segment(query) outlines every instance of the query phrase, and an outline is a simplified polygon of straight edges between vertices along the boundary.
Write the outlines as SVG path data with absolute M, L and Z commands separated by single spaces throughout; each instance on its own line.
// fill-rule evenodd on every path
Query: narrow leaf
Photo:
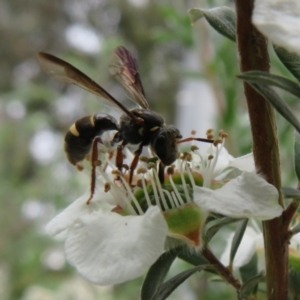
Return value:
M 250 71 L 243 73 L 237 77 L 245 80 L 249 82 L 255 83 L 263 85 L 263 84 L 268 85 L 275 86 L 283 89 L 284 90 L 289 92 L 299 98 L 300 98 L 300 85 L 297 83 L 287 78 L 280 76 L 261 71 Z
M 141 291 L 141 300 L 151 300 L 163 282 L 173 262 L 177 256 L 182 250 L 182 248 L 178 247 L 161 255 L 157 260 L 150 268 L 143 283 Z
M 210 9 L 205 9 L 193 8 L 188 11 L 192 24 L 192 25 L 197 21 L 203 17 L 207 20 L 210 25 L 218 32 L 233 41 L 236 41 L 236 15 L 234 11 L 228 7 L 223 6 Z
M 258 256 L 256 251 L 252 256 L 249 262 L 245 265 L 239 268 L 239 270 L 243 283 L 244 283 L 251 278 L 257 275 L 258 273 Z
M 290 198 L 297 199 L 297 197 L 300 201 L 300 190 L 290 187 L 282 187 L 282 189 L 281 190 L 285 198 Z
M 274 45 L 273 46 L 276 54 L 285 67 L 291 72 L 298 81 L 300 81 L 300 56 L 294 53 L 291 53 L 284 48 Z
M 248 219 L 245 219 L 238 223 L 231 245 L 230 256 L 230 264 L 231 266 L 233 261 L 239 246 L 242 239 L 248 223 Z
M 212 238 L 223 226 L 239 221 L 240 219 L 233 218 L 227 217 L 222 217 L 224 218 L 217 219 L 209 222 L 205 225 L 204 232 L 204 243 L 206 244 L 210 243 L 209 242 Z
M 251 294 L 253 290 L 260 281 L 265 277 L 264 273 L 261 273 L 251 278 L 244 283 L 239 292 L 239 299 L 245 299 Z
M 191 249 L 186 249 L 186 252 L 185 250 L 181 251 L 178 255 L 179 258 L 195 266 L 203 265 L 208 263 L 207 259 L 199 252 L 189 250 Z
M 201 271 L 208 267 L 212 268 L 214 266 L 210 265 L 201 265 L 203 266 L 198 266 L 185 271 L 180 273 L 164 283 L 159 289 L 152 299 L 153 300 L 163 300 L 167 298 L 178 286 L 196 272 Z
M 253 88 L 263 96 L 267 100 L 268 100 L 281 116 L 285 118 L 299 133 L 300 131 L 300 124 L 295 116 L 292 112 L 291 110 L 284 100 L 271 88 L 267 86 L 257 84 L 249 82 Z
M 300 134 L 297 132 L 295 132 L 294 135 L 294 167 L 296 175 L 298 179 L 299 182 L 300 180 Z

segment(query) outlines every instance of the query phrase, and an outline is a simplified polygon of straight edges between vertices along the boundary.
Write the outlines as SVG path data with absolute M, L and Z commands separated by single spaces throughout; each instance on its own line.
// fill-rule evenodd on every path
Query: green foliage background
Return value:
M 127 101 L 125 95 L 108 74 L 108 57 L 117 45 L 123 45 L 134 51 L 138 59 L 144 85 L 151 108 L 160 112 L 168 122 L 174 121 L 176 107 L 175 100 L 179 84 L 185 78 L 206 79 L 214 95 L 218 110 L 215 122 L 211 127 L 225 130 L 230 136 L 226 146 L 234 157 L 251 152 L 251 136 L 241 82 L 235 77 L 238 73 L 238 59 L 235 44 L 219 35 L 203 20 L 192 27 L 186 11 L 193 7 L 210 7 L 222 5 L 231 5 L 231 1 L 124 1 L 120 0 L 58 1 L 23 1 L 11 0 L 0 2 L 0 71 L 0 151 L 2 158 L 0 166 L 1 187 L 0 234 L 0 299 L 22 300 L 49 299 L 137 299 L 142 279 L 114 287 L 98 288 L 82 280 L 67 263 L 63 263 L 62 241 L 54 241 L 45 234 L 44 227 L 52 216 L 82 194 L 88 183 L 88 177 L 80 174 L 66 162 L 63 151 L 59 149 L 49 161 L 39 162 L 30 151 L 34 137 L 43 129 L 53 134 L 62 150 L 64 134 L 75 120 L 81 116 L 99 111 L 106 111 L 110 105 L 102 101 L 96 101 L 94 96 L 73 87 L 67 87 L 55 82 L 40 71 L 36 57 L 38 51 L 50 52 L 70 62 L 88 74 L 123 102 Z M 169 299 L 182 299 L 189 295 L 190 299 L 231 299 L 232 291 L 224 283 L 206 282 L 212 276 L 203 273 L 194 276 Z M 102 50 L 99 54 L 82 52 L 68 43 L 65 36 L 66 28 L 77 23 L 90 27 L 103 38 Z M 278 130 L 280 139 L 282 163 L 286 172 L 283 177 L 288 184 L 292 179 L 292 128 L 278 117 Z M 203 68 L 196 72 L 183 68 L 182 59 L 191 48 L 197 52 Z M 62 96 L 73 95 L 75 101 L 79 101 L 81 110 L 63 115 L 58 107 Z M 291 77 L 276 58 L 272 57 L 273 73 Z M 296 112 L 299 106 L 292 97 L 285 94 L 285 98 Z M 172 270 L 188 268 L 186 264 L 179 262 Z M 21 115 L 25 108 L 27 114 Z M 140 6 L 135 3 L 146 3 Z

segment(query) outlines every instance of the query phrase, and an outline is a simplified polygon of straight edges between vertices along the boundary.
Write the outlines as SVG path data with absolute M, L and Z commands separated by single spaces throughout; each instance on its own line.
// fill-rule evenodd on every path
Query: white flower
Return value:
M 253 164 L 249 156 L 245 159 L 234 160 L 223 147 L 222 143 L 216 147 L 211 145 L 206 156 L 202 156 L 195 150 L 190 153 L 183 153 L 179 159 L 167 171 L 164 184 L 160 183 L 156 169 L 157 163 L 140 162 L 134 176 L 136 186 L 133 190 L 126 181 L 127 175 L 122 174 L 118 171 L 108 172 L 108 168 L 99 167 L 95 194 L 90 204 L 86 205 L 89 193 L 87 192 L 52 220 L 47 226 L 47 230 L 52 236 L 63 232 L 66 237 L 65 248 L 67 259 L 77 269 L 79 273 L 91 282 L 101 285 L 106 285 L 120 283 L 142 275 L 156 260 L 163 253 L 166 241 L 168 237 L 176 238 L 182 242 L 197 248 L 201 247 L 201 232 L 207 216 L 210 211 L 237 218 L 246 217 L 264 220 L 271 219 L 278 216 L 282 213 L 282 207 L 278 205 L 278 193 L 276 188 L 254 173 L 244 171 L 237 177 L 227 182 L 214 179 L 220 177 L 228 168 L 235 165 L 242 169 L 253 169 Z M 104 165 L 114 169 L 112 162 L 107 159 Z M 222 157 L 222 161 L 217 161 Z
M 255 26 L 276 45 L 281 46 L 295 53 L 300 54 L 300 0 L 256 0 L 255 3 L 252 20 Z
M 233 269 L 237 269 L 248 264 L 250 260 L 255 253 L 259 248 L 260 246 L 263 247 L 261 242 L 263 238 L 261 232 L 258 232 L 251 227 L 249 225 L 246 229 L 241 241 L 233 262 Z M 228 266 L 230 263 L 229 258 L 230 260 L 230 254 L 234 233 L 231 233 L 228 238 L 227 241 L 224 252 L 222 254 L 220 260 L 223 265 Z

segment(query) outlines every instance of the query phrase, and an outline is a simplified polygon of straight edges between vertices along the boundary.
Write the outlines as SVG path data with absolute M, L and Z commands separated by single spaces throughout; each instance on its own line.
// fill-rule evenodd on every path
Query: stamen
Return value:
M 162 187 L 160 181 L 158 177 L 158 175 L 155 169 L 153 169 L 153 173 L 155 177 L 156 180 L 159 193 L 164 207 L 164 211 L 169 210 L 169 207 L 168 206 L 162 190 Z
M 144 177 L 145 176 L 141 176 L 141 178 L 143 189 L 146 199 L 148 207 L 148 209 L 151 205 L 152 207 L 152 203 L 151 203 L 147 188 L 145 181 L 146 181 Z
M 168 190 L 162 189 L 162 190 L 167 196 L 170 203 L 171 207 L 172 208 L 176 207 L 176 205 L 173 200 L 171 194 Z
M 190 168 L 189 165 L 186 165 L 186 170 L 192 185 L 192 189 L 193 188 L 196 186 L 192 173 Z
M 139 213 L 139 215 L 143 215 L 144 213 L 140 206 L 138 201 L 135 197 L 131 190 L 131 189 L 126 181 L 123 177 L 124 176 L 120 176 L 120 178 L 126 190 L 133 202 Z
M 184 192 L 187 202 L 191 202 L 192 201 L 189 194 L 187 189 L 187 185 L 184 177 L 183 166 L 184 163 L 187 164 L 187 162 L 182 161 L 180 165 L 180 173 L 182 184 L 182 186 L 184 190 Z
M 171 195 L 174 201 L 175 207 L 180 207 L 180 204 L 174 192 L 171 192 Z
M 149 180 L 150 179 L 153 190 L 155 201 L 157 206 L 161 209 L 161 207 L 157 191 L 156 185 L 154 181 L 152 176 L 149 176 Z
M 116 204 L 120 205 L 121 207 L 127 209 L 130 214 L 134 215 L 138 214 L 136 212 L 129 201 L 128 200 L 127 196 L 125 195 L 123 190 L 121 190 L 121 188 L 112 183 L 110 192 L 111 192 L 114 199 L 117 199 Z M 111 182 L 111 181 L 105 172 L 100 168 L 99 167 L 99 171 L 100 173 L 107 182 Z M 120 200 L 123 200 L 121 203 Z
M 173 191 L 175 194 L 179 202 L 179 205 L 181 202 L 183 206 L 184 202 L 182 198 L 181 197 L 181 196 L 178 191 L 176 185 L 175 185 L 173 180 L 171 175 L 170 177 L 169 175 L 170 182 L 172 186 L 173 190 Z

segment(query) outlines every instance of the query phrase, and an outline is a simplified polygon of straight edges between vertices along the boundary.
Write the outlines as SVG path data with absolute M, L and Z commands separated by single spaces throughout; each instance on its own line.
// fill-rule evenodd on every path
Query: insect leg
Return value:
M 145 146 L 143 145 L 145 144 L 141 143 L 138 148 L 135 152 L 135 155 L 133 160 L 130 166 L 129 184 L 130 186 L 133 178 L 133 173 L 136 168 L 136 167 L 138 163 L 139 157 L 141 155 L 143 147 Z
M 98 159 L 98 146 L 97 144 L 102 142 L 101 138 L 98 136 L 96 137 L 95 137 L 92 144 L 91 161 L 92 168 L 91 173 L 91 174 L 90 195 L 86 203 L 88 205 L 92 199 L 94 195 L 96 184 L 96 167 L 100 165 L 101 163 Z

